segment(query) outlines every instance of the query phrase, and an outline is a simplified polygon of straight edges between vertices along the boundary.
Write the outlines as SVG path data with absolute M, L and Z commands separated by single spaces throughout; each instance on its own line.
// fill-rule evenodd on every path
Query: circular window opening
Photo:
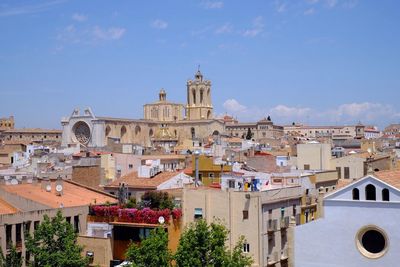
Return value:
M 382 257 L 386 252 L 388 248 L 388 239 L 386 233 L 382 230 L 375 226 L 368 226 L 359 231 L 357 238 L 357 245 L 358 249 L 361 253 L 365 257 L 374 259 Z
M 386 245 L 385 237 L 379 232 L 375 230 L 370 230 L 366 232 L 365 232 L 362 238 L 361 242 L 364 248 L 369 252 L 374 254 L 379 253 L 383 251 Z

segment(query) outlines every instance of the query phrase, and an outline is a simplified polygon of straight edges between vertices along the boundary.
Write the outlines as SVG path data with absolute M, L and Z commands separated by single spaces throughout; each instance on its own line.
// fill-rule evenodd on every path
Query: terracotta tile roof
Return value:
M 392 170 L 385 170 L 387 171 L 383 171 L 375 172 L 374 176 L 375 176 L 379 179 L 389 184 L 398 189 L 400 189 L 400 170 L 390 171 Z
M 63 183 L 63 195 L 57 197 L 55 190 L 55 182 L 52 182 L 52 192 L 46 192 L 42 187 L 40 183 L 36 185 L 32 184 L 6 185 L 1 185 L 1 188 L 7 192 L 16 194 L 24 198 L 43 204 L 52 208 L 59 208 L 61 204 L 65 207 L 83 206 L 96 203 L 97 204 L 103 204 L 107 202 L 114 203 L 118 201 L 112 197 L 102 193 L 65 181 Z
M 356 180 L 350 179 L 338 179 L 337 185 L 336 186 L 335 191 L 340 190 L 340 189 L 345 187 L 355 181 Z
M 150 189 L 157 189 L 158 186 L 163 183 L 180 174 L 182 172 L 162 172 L 151 178 L 139 178 L 137 172 L 132 172 L 120 178 L 113 181 L 110 185 L 104 187 L 119 187 L 120 182 L 121 183 L 126 183 L 124 184 L 131 188 Z
M 180 159 L 184 160 L 186 157 L 185 155 L 173 154 L 166 154 L 162 155 L 144 155 L 140 156 L 140 159 L 143 160 L 152 160 L 161 159 L 159 160 L 166 159 Z
M 6 214 L 10 214 L 18 212 L 18 209 L 14 207 L 4 200 L 2 199 L 0 199 L 0 215 Z
M 3 132 L 4 134 L 11 133 L 51 133 L 62 134 L 62 130 L 53 129 L 49 129 L 33 128 L 22 128 L 18 129 L 13 129 L 7 130 Z

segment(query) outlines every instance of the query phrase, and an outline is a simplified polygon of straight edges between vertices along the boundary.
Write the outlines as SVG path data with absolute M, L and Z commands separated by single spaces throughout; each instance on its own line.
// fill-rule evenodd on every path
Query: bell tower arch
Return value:
M 211 98 L 211 82 L 204 79 L 202 74 L 199 69 L 195 74 L 193 80 L 187 80 L 187 95 L 186 116 L 187 120 L 194 120 L 213 119 L 213 108 Z

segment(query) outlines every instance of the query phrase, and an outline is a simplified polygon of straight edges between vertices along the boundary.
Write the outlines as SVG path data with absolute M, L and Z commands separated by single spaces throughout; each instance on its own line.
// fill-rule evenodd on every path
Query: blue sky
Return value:
M 380 126 L 400 121 L 400 108 L 398 102 L 400 95 L 400 1 L 357 0 L 225 1 L 221 0 L 173 1 L 81 1 L 63 0 L 17 1 L 0 1 L 0 117 L 15 115 L 17 127 L 37 127 L 60 128 L 60 118 L 69 115 L 75 107 L 91 107 L 96 115 L 135 118 L 142 118 L 142 104 L 155 101 L 160 88 L 165 88 L 171 101 L 186 103 L 186 80 L 192 77 L 199 64 L 205 77 L 213 82 L 213 102 L 216 115 L 231 114 L 243 121 L 254 121 L 270 114 L 276 124 L 285 124 L 293 121 L 311 124 L 351 124 L 359 121 Z

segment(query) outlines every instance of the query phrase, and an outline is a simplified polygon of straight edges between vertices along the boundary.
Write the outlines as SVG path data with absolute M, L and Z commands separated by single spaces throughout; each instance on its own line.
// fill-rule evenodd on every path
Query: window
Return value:
M 352 191 L 352 196 L 353 200 L 359 200 L 360 199 L 359 196 L 359 190 L 356 188 L 355 187 Z
M 376 199 L 376 190 L 374 185 L 370 184 L 368 184 L 365 188 L 366 201 L 367 200 L 371 200 L 375 201 Z
M 306 189 L 306 195 L 309 195 L 309 189 Z
M 9 249 L 12 247 L 12 225 L 6 225 L 6 248 Z
M 368 226 L 358 232 L 356 244 L 358 249 L 362 255 L 368 258 L 375 259 L 382 257 L 386 252 L 388 250 L 388 246 L 387 237 L 384 231 L 374 226 Z
M 310 170 L 310 165 L 308 164 L 304 164 L 304 170 Z
M 146 238 L 150 236 L 151 229 L 149 228 L 140 228 L 139 231 L 139 236 L 142 238 Z
M 338 178 L 341 179 L 342 178 L 341 171 L 341 167 L 336 167 L 336 170 L 338 174 Z
M 243 220 L 247 220 L 249 217 L 249 211 L 247 210 L 243 210 Z
M 31 221 L 28 221 L 24 223 L 24 234 L 25 236 L 30 233 L 31 223 Z
M 293 204 L 293 208 L 292 213 L 294 217 L 297 215 L 296 204 Z
M 250 251 L 250 244 L 248 243 L 244 243 L 243 246 L 243 252 L 245 253 L 249 253 Z
M 344 177 L 345 179 L 349 179 L 350 178 L 350 174 L 349 167 L 344 167 Z
M 382 201 L 387 201 L 391 200 L 389 198 L 389 190 L 385 188 L 385 189 L 382 190 Z
M 70 225 L 71 221 L 71 217 L 66 217 L 66 223 L 67 221 Z
M 133 164 L 129 164 L 128 167 L 130 169 L 134 168 L 133 167 Z
M 40 223 L 40 221 L 34 221 L 34 230 L 38 229 L 38 227 Z
M 80 229 L 79 216 L 74 216 L 74 229 L 76 233 L 79 233 L 80 231 Z
M 194 217 L 195 221 L 197 219 L 202 219 L 203 217 L 203 209 L 201 208 L 195 208 L 194 213 Z
M 235 188 L 235 180 L 228 180 L 228 187 L 231 188 Z
M 209 178 L 214 178 L 214 173 L 210 173 L 208 174 Z
M 285 214 L 285 207 L 281 207 L 281 218 L 283 218 Z
M 16 230 L 15 228 L 16 236 L 16 247 L 18 248 L 22 247 L 22 224 L 20 223 L 18 224 L 16 224 Z

